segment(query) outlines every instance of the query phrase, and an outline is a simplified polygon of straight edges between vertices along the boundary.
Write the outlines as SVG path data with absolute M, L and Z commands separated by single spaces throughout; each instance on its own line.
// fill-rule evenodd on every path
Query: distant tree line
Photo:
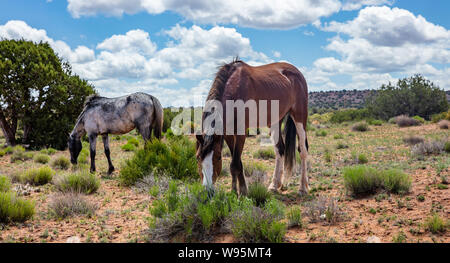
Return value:
M 411 116 L 420 116 L 430 121 L 432 115 L 446 111 L 447 111 L 449 106 L 447 101 L 446 92 L 427 79 L 420 75 L 415 75 L 415 76 L 399 80 L 396 85 L 389 83 L 388 85 L 384 85 L 373 95 L 368 98 L 366 102 L 367 108 L 369 112 L 373 117 L 386 120 L 393 117 L 404 114 Z
M 331 123 L 339 123 L 351 121 L 370 120 L 388 120 L 399 115 L 418 116 L 428 120 L 440 113 L 446 112 L 449 108 L 446 92 L 427 79 L 420 75 L 416 75 L 408 78 L 400 79 L 395 85 L 391 83 L 384 85 L 378 90 L 374 90 L 367 97 L 364 108 L 352 109 L 342 109 L 334 111 L 330 119 Z
M 93 86 L 73 73 L 70 64 L 62 60 L 53 50 L 48 43 L 38 43 L 22 40 L 0 40 L 0 125 L 8 145 L 14 145 L 19 142 L 29 145 L 34 148 L 43 147 L 51 147 L 59 149 L 65 149 L 68 136 L 78 116 L 82 110 L 86 97 L 95 93 Z

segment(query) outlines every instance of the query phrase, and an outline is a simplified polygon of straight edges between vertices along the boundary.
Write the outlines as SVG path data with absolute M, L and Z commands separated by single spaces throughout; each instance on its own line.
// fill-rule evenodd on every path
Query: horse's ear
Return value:
M 197 134 L 196 137 L 196 138 L 200 145 L 203 145 L 204 141 L 204 139 L 203 135 L 201 135 Z

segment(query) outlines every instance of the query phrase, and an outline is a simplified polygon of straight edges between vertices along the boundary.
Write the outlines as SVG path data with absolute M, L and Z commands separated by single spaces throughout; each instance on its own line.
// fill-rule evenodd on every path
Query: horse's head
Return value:
M 68 146 L 71 157 L 71 163 L 73 164 L 77 164 L 77 159 L 82 149 L 82 146 L 81 139 L 76 137 L 72 135 L 70 135 L 68 142 Z
M 198 168 L 199 174 L 203 185 L 211 192 L 215 191 L 213 185 L 217 179 L 221 172 L 222 168 L 222 156 L 223 136 L 219 135 L 197 135 L 197 152 Z

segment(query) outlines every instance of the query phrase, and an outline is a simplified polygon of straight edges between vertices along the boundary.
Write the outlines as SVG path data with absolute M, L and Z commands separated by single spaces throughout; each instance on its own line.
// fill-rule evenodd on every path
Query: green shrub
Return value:
M 58 157 L 52 161 L 51 166 L 56 169 L 66 170 L 70 167 L 70 163 L 69 159 L 64 156 L 60 156 Z
M 299 206 L 292 206 L 288 211 L 286 216 L 287 218 L 289 227 L 295 227 L 297 226 L 301 228 L 302 226 L 303 228 L 302 216 L 301 207 Z
M 435 214 L 431 217 L 427 218 L 427 219 L 425 222 L 425 229 L 435 234 L 442 233 L 446 232 L 447 229 L 449 224 L 444 221 L 444 219 L 440 218 L 438 214 Z
M 450 121 L 450 109 L 449 111 L 436 114 L 432 115 L 432 118 L 431 119 L 433 123 L 437 123 L 442 120 L 445 120 Z
M 71 216 L 80 215 L 84 215 L 91 216 L 95 214 L 95 210 L 98 209 L 96 205 L 92 204 L 88 201 L 81 195 L 77 193 L 66 193 L 62 194 L 58 194 L 52 197 L 51 198 L 48 207 L 48 212 L 51 217 L 55 217 L 59 219 L 63 219 Z
M 264 206 L 266 202 L 270 199 L 271 195 L 271 194 L 263 184 L 259 182 L 257 182 L 249 185 L 248 190 L 248 197 L 254 201 L 256 206 L 260 206 L 258 207 Z
M 4 149 L 0 149 L 0 157 L 2 157 L 6 155 L 7 154 L 5 150 Z
M 383 121 L 381 120 L 369 120 L 368 123 L 370 125 L 377 126 L 381 126 L 383 125 Z
M 327 136 L 327 132 L 324 130 L 320 130 L 316 131 L 315 135 L 318 137 L 325 137 Z
M 360 164 L 364 164 L 368 163 L 368 158 L 363 154 L 359 154 L 358 157 L 358 163 Z
M 344 139 L 344 135 L 340 133 L 339 133 L 335 135 L 334 134 L 334 139 Z
M 89 152 L 89 147 L 83 147 L 79 155 L 77 160 L 78 164 L 88 164 L 88 158 L 90 153 Z
M 11 186 L 11 182 L 10 178 L 6 176 L 0 175 L 0 192 L 6 192 L 10 190 Z
M 411 178 L 400 170 L 392 169 L 384 171 L 378 171 L 373 168 L 361 165 L 357 166 L 344 168 L 344 182 L 346 189 L 356 196 L 363 195 L 372 194 L 381 188 L 391 193 L 401 194 L 409 192 L 411 187 Z
M 326 149 L 328 150 L 325 150 L 324 157 L 326 162 L 330 163 L 332 160 L 332 156 L 330 150 Z
M 444 146 L 444 151 L 448 153 L 450 153 L 450 141 L 447 141 Z
M 53 155 L 58 152 L 57 151 L 57 150 L 53 148 L 46 148 L 48 149 L 43 149 L 39 152 L 43 154 Z
M 134 137 L 130 138 L 127 142 L 127 144 L 131 144 L 135 146 L 136 147 L 140 146 L 139 145 L 139 140 L 137 138 Z
M 33 159 L 34 159 L 35 162 L 43 164 L 47 164 L 50 160 L 50 157 L 48 155 L 44 154 L 38 154 L 36 155 L 35 155 Z
M 256 161 L 249 160 L 243 164 L 244 171 L 244 175 L 247 177 L 260 177 L 266 174 L 267 170 L 268 172 L 268 167 L 261 163 Z
M 161 218 L 165 215 L 167 214 L 168 210 L 165 200 L 158 200 L 158 199 L 153 201 L 152 205 L 149 209 L 151 215 L 155 217 Z
M 147 143 L 143 149 L 137 150 L 132 158 L 126 161 L 120 172 L 120 179 L 121 183 L 128 186 L 133 184 L 138 180 L 153 171 L 159 174 L 165 174 L 177 179 L 198 179 L 197 163 L 195 145 L 189 138 L 182 136 L 178 136 L 167 140 L 167 142 L 163 142 L 159 140 L 154 140 Z
M 336 147 L 338 149 L 348 149 L 349 147 L 349 146 L 345 144 L 340 142 Z
M 39 168 L 35 168 L 27 170 L 19 176 L 19 181 L 22 183 L 28 183 L 34 185 L 43 185 L 48 183 L 51 182 L 54 174 L 54 172 L 51 168 L 47 166 L 44 166 Z
M 286 224 L 280 221 L 285 215 L 275 214 L 272 211 L 284 210 L 281 208 L 284 204 L 274 199 L 269 202 L 262 208 L 254 206 L 252 202 L 248 202 L 244 201 L 239 209 L 232 216 L 230 221 L 232 234 L 239 240 L 246 243 L 260 243 L 264 242 L 275 243 L 281 243 L 287 230 Z M 274 206 L 279 208 L 274 209 Z
M 12 154 L 10 158 L 10 161 L 13 163 L 17 161 L 24 161 L 32 159 L 34 154 L 31 152 L 27 152 L 26 153 L 25 148 L 19 145 L 12 148 Z
M 407 240 L 407 238 L 403 231 L 400 231 L 397 235 L 393 237 L 393 242 L 396 243 L 405 243 Z
M 382 185 L 382 181 L 379 172 L 372 168 L 361 165 L 360 166 L 350 167 L 344 169 L 344 182 L 346 189 L 356 196 L 370 194 L 375 193 Z
M 391 170 L 383 171 L 382 175 L 383 179 L 383 187 L 389 192 L 399 194 L 409 193 L 411 186 L 411 180 L 410 176 L 399 170 L 393 169 L 389 169 Z
M 54 183 L 57 189 L 62 192 L 71 192 L 80 193 L 91 194 L 96 192 L 100 186 L 100 180 L 93 174 L 92 174 L 87 170 L 82 170 L 75 173 L 65 174 L 66 175 L 61 175 L 55 178 Z
M 425 122 L 425 119 L 421 117 L 416 115 L 417 116 L 415 116 L 412 118 L 422 124 L 426 123 Z
M 128 151 L 134 151 L 136 150 L 136 146 L 134 144 L 128 143 L 126 144 L 121 147 L 123 149 L 121 150 Z
M 7 146 L 7 147 L 2 150 L 4 150 L 6 154 L 11 154 L 12 153 L 14 148 L 11 146 Z
M 353 131 L 364 132 L 369 130 L 368 124 L 365 122 L 362 122 L 355 124 L 352 128 Z
M 180 235 L 187 241 L 196 241 L 201 240 L 207 236 L 211 236 L 215 231 L 224 227 L 225 222 L 229 220 L 232 212 L 238 210 L 239 205 L 239 201 L 234 193 L 228 193 L 221 189 L 217 189 L 214 196 L 208 198 L 208 193 L 202 185 L 198 184 L 189 185 L 182 190 L 178 188 L 176 182 L 171 182 L 169 188 L 162 199 L 154 201 L 150 209 L 150 213 L 154 216 L 150 222 L 149 238 L 152 242 L 157 241 L 162 241 L 166 242 L 170 240 L 174 237 Z
M 20 222 L 24 222 L 31 218 L 34 214 L 34 203 L 16 196 L 13 192 L 0 192 L 0 223 Z
M 275 157 L 275 153 L 273 149 L 271 148 L 265 148 L 263 149 L 258 149 L 255 153 L 254 151 L 253 157 L 255 158 L 267 160 L 276 158 Z

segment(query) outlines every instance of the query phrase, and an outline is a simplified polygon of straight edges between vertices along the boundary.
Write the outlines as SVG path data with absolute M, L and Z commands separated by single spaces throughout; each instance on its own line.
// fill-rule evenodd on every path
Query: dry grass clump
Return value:
M 394 118 L 394 122 L 400 127 L 404 127 L 419 126 L 421 123 L 421 121 L 414 118 L 411 118 L 406 115 L 401 115 Z
M 352 128 L 353 131 L 364 132 L 368 131 L 369 129 L 369 127 L 367 123 L 365 122 L 362 122 L 355 124 Z
M 412 150 L 412 154 L 417 157 L 421 158 L 426 155 L 439 154 L 443 152 L 445 147 L 446 142 L 441 140 L 437 140 L 433 141 L 426 141 L 419 144 L 413 146 Z
M 77 193 L 61 193 L 63 194 L 58 194 L 51 197 L 50 202 L 48 206 L 48 212 L 50 216 L 62 219 L 72 216 L 81 215 L 86 215 L 90 216 L 94 214 L 97 206 L 88 202 L 85 197 Z
M 449 129 L 450 125 L 450 121 L 446 120 L 441 120 L 438 124 L 439 128 L 442 129 Z
M 305 214 L 309 219 L 311 223 L 319 222 L 321 221 L 325 222 L 329 224 L 334 224 L 345 219 L 345 214 L 338 205 L 337 200 L 332 198 L 330 198 L 323 196 L 319 196 L 318 198 L 305 204 Z
M 424 142 L 424 138 L 419 136 L 417 136 L 411 135 L 413 136 L 405 137 L 403 140 L 406 144 L 411 145 L 416 145 L 420 143 L 423 143 Z

